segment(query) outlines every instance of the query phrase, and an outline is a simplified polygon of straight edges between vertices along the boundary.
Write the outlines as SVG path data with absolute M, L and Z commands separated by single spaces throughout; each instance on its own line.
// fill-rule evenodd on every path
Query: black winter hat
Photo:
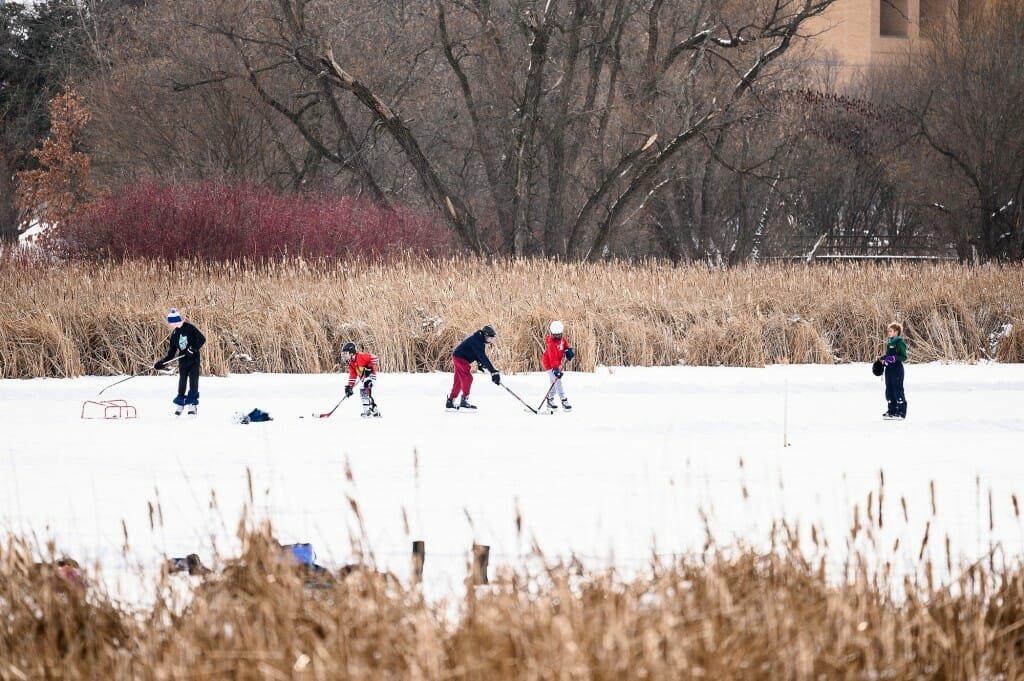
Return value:
M 496 337 L 496 332 L 490 325 L 486 325 L 481 329 L 481 333 L 486 337 Z

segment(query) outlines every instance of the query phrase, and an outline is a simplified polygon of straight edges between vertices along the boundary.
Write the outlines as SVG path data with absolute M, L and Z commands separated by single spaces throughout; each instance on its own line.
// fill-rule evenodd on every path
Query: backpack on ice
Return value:
M 264 422 L 273 420 L 269 414 L 257 408 L 246 414 L 237 411 L 234 416 L 236 423 L 245 424 L 257 422 Z
M 310 543 L 298 543 L 296 544 L 286 545 L 282 547 L 286 555 L 291 554 L 289 557 L 293 559 L 300 565 L 310 567 L 314 566 L 316 557 L 314 549 Z

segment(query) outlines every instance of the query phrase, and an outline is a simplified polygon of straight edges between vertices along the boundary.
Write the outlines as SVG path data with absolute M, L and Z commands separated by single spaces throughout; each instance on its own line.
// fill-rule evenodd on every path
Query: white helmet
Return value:
M 557 320 L 550 323 L 550 330 L 551 334 L 558 335 L 563 334 L 564 330 L 564 326 L 562 322 Z

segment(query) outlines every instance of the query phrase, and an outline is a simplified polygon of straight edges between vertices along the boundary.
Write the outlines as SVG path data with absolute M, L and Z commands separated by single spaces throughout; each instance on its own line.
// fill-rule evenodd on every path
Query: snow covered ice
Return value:
M 107 391 L 101 398 L 123 398 L 139 410 L 135 420 L 82 420 L 80 406 L 117 378 L 0 380 L 0 529 L 44 543 L 48 539 L 85 565 L 98 560 L 113 591 L 129 593 L 126 576 L 156 569 L 166 557 L 198 553 L 209 563 L 215 544 L 221 556 L 237 555 L 235 531 L 249 497 L 247 472 L 251 472 L 254 496 L 249 517 L 270 519 L 281 542 L 313 542 L 321 563 L 333 567 L 353 560 L 350 536 L 360 530 L 348 498 L 358 502 L 369 547 L 379 566 L 407 578 L 412 540 L 426 541 L 424 587 L 432 596 L 459 593 L 473 541 L 491 546 L 491 571 L 504 564 L 521 565 L 535 540 L 549 558 L 575 555 L 592 567 L 614 566 L 626 572 L 644 568 L 652 556 L 698 552 L 705 542 L 704 514 L 718 544 L 743 541 L 762 546 L 776 518 L 820 527 L 829 541 L 832 561 L 846 556 L 855 504 L 865 525 L 869 492 L 878 545 L 897 571 L 915 566 L 926 523 L 931 522 L 929 554 L 943 564 L 948 533 L 954 561 L 976 559 L 1000 541 L 1011 555 L 1019 554 L 1024 531 L 1010 496 L 1024 491 L 1024 365 L 908 365 L 906 382 L 909 410 L 907 422 L 883 421 L 883 385 L 864 364 L 775 366 L 762 369 L 683 367 L 659 368 L 600 368 L 594 373 L 568 372 L 564 381 L 573 412 L 536 417 L 504 390 L 478 378 L 472 387 L 477 415 L 444 412 L 451 374 L 382 374 L 374 394 L 385 418 L 360 419 L 358 399 L 347 400 L 328 420 L 309 417 L 329 410 L 341 397 L 346 378 L 338 375 L 238 375 L 202 378 L 199 417 L 172 415 L 175 377 L 144 375 Z M 528 402 L 537 405 L 548 387 L 544 373 L 504 375 L 505 383 Z M 273 422 L 238 425 L 232 415 L 257 408 L 270 412 Z M 883 527 L 878 527 L 878 489 L 884 471 Z M 150 528 L 149 503 L 161 508 L 163 521 Z M 935 482 L 935 516 L 931 504 L 930 483 Z M 989 493 L 995 527 L 989 530 Z M 516 533 L 517 511 L 524 531 Z

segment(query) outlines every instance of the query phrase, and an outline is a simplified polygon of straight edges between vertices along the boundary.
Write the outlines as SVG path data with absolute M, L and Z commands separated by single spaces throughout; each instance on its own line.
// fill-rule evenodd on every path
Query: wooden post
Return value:
M 489 583 L 487 573 L 490 546 L 473 544 L 473 585 L 486 585 Z
M 423 568 L 425 560 L 425 542 L 422 540 L 414 540 L 412 546 L 412 577 L 413 583 L 421 583 L 423 574 Z
M 784 403 L 783 426 L 783 446 L 784 448 L 789 446 L 788 439 L 788 379 L 786 379 L 784 385 Z

